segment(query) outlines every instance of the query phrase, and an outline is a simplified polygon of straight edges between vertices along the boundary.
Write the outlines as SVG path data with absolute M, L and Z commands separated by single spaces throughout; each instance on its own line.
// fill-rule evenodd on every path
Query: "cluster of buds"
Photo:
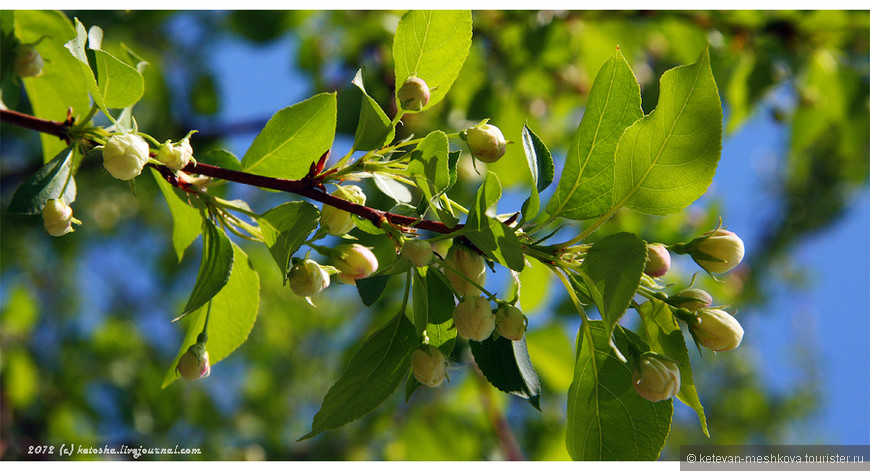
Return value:
M 416 379 L 422 384 L 431 388 L 441 385 L 446 377 L 447 363 L 445 355 L 438 349 L 428 344 L 422 345 L 411 354 L 410 361 L 413 374 Z
M 404 242 L 401 252 L 402 257 L 403 257 L 412 263 L 415 267 L 424 267 L 429 265 L 434 259 L 434 253 L 431 244 L 425 240 L 417 239 L 412 239 Z
M 126 133 L 112 136 L 102 149 L 103 166 L 114 178 L 125 181 L 130 180 L 141 174 L 142 170 L 149 159 L 149 146 L 143 138 L 135 134 Z
M 635 389 L 640 396 L 650 401 L 657 402 L 669 399 L 679 393 L 681 385 L 679 368 L 677 364 L 656 354 L 646 353 L 641 356 L 635 365 L 632 376 L 632 382 Z
M 15 47 L 15 56 L 13 65 L 13 69 L 16 75 L 20 77 L 35 77 L 43 74 L 44 61 L 42 57 L 36 49 L 36 42 L 29 44 L 20 44 Z
M 179 359 L 176 368 L 176 373 L 185 379 L 191 381 L 201 379 L 209 376 L 210 370 L 209 355 L 205 348 L 205 342 L 198 341 L 189 348 Z
M 415 76 L 410 76 L 397 91 L 397 98 L 403 110 L 412 111 L 420 111 L 428 104 L 430 97 L 430 90 L 425 81 Z
M 312 259 L 307 259 L 295 261 L 288 275 L 288 283 L 292 291 L 297 295 L 301 297 L 310 297 L 316 295 L 331 285 L 329 275 L 323 267 Z
M 719 274 L 728 272 L 739 264 L 743 259 L 745 250 L 743 241 L 734 233 L 724 229 L 718 228 L 692 240 L 686 244 L 676 244 L 670 247 L 677 254 L 689 254 L 698 265 L 709 273 Z
M 483 257 L 478 254 L 475 251 L 455 242 L 450 248 L 445 259 L 448 268 L 445 272 L 446 277 L 451 284 L 454 290 L 459 296 L 466 297 L 477 296 L 481 294 L 480 286 L 485 285 L 486 275 L 486 265 Z
M 333 264 L 339 271 L 338 277 L 341 282 L 347 284 L 356 284 L 356 280 L 369 277 L 378 269 L 378 260 L 371 250 L 359 244 L 342 245 L 333 250 Z
M 321 214 L 321 226 L 328 234 L 336 236 L 342 236 L 354 228 L 354 223 L 351 214 L 348 212 L 325 204 Z M 360 187 L 353 185 L 346 185 L 339 187 L 332 195 L 337 197 L 360 205 L 364 205 L 366 201 L 366 195 Z
M 61 199 L 52 199 L 47 201 L 42 210 L 45 231 L 50 235 L 55 237 L 59 237 L 74 231 L 72 224 L 81 224 L 81 221 L 73 217 L 73 213 L 72 208 Z
M 159 149 L 157 155 L 157 160 L 163 163 L 172 170 L 180 170 L 187 166 L 193 160 L 193 150 L 189 142 L 190 136 L 194 131 L 180 141 L 173 144 L 171 140 L 167 140 Z
M 485 122 L 461 132 L 459 137 L 465 140 L 473 156 L 482 161 L 488 163 L 493 163 L 497 161 L 505 154 L 507 141 L 499 128 Z

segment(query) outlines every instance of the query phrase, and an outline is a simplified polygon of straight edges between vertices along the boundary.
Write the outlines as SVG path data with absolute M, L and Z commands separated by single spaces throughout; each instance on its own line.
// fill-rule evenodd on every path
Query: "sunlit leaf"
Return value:
M 176 189 L 168 182 L 167 182 L 157 170 L 152 168 L 151 173 L 155 179 L 168 205 L 173 221 L 172 238 L 173 246 L 180 263 L 186 249 L 195 239 L 198 235 L 202 233 L 202 225 L 200 211 L 186 203 L 181 197 Z

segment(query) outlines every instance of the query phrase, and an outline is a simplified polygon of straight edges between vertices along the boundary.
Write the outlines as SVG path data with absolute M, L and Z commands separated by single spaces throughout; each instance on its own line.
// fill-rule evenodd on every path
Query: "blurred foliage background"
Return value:
M 576 312 L 541 266 L 523 272 L 522 305 L 530 318 L 529 351 L 543 382 L 542 413 L 491 388 L 469 366 L 467 344 L 455 350 L 449 386 L 417 391 L 408 404 L 399 392 L 373 414 L 342 428 L 300 443 L 325 393 L 368 330 L 378 327 L 400 302 L 399 292 L 366 309 L 349 286 L 335 286 L 311 308 L 285 288 L 264 247 L 245 246 L 262 279 L 259 319 L 247 343 L 214 369 L 207 380 L 158 388 L 181 340 L 182 328 L 169 323 L 193 286 L 199 258 L 198 246 L 189 249 L 180 265 L 171 248 L 169 211 L 150 178 L 137 179 L 135 189 L 106 176 L 97 159 L 88 159 L 77 177 L 80 190 L 75 212 L 86 224 L 73 234 L 56 240 L 43 234 L 40 218 L 3 214 L 0 265 L 2 304 L 0 414 L 0 458 L 27 459 L 27 445 L 56 444 L 202 447 L 204 460 L 476 460 L 505 458 L 504 442 L 514 439 L 528 460 L 568 459 L 564 446 L 565 396 L 572 376 Z M 400 137 L 437 128 L 456 130 L 488 117 L 515 143 L 525 120 L 555 152 L 557 167 L 578 124 L 595 74 L 618 45 L 632 66 L 642 87 L 645 112 L 656 106 L 658 78 L 668 68 L 692 62 L 708 43 L 726 115 L 726 138 L 758 113 L 771 113 L 790 139 L 783 143 L 768 195 L 780 212 L 764 222 L 762 242 L 752 247 L 744 264 L 720 284 L 701 282 L 718 299 L 730 299 L 745 317 L 760 315 L 776 283 L 802 284 L 803 278 L 787 268 L 792 246 L 837 222 L 868 182 L 868 47 L 870 19 L 867 12 L 824 11 L 642 12 L 475 11 L 473 48 L 456 84 L 442 103 L 425 114 L 405 116 Z M 339 132 L 352 137 L 360 99 L 349 83 L 358 67 L 364 67 L 368 94 L 394 112 L 391 43 L 400 12 L 380 11 L 276 12 L 73 11 L 66 14 L 104 29 L 107 50 L 125 44 L 148 61 L 145 96 L 134 110 L 140 127 L 159 139 L 183 137 L 189 128 L 201 130 L 192 140 L 197 152 L 224 146 L 237 135 L 252 138 L 269 117 L 235 120 L 221 112 L 227 96 L 270 91 L 220 88 L 220 78 L 201 53 L 224 39 L 259 48 L 292 36 L 286 61 L 273 66 L 300 95 L 339 90 Z M 755 349 L 693 362 L 715 444 L 776 443 L 813 415 L 820 393 L 814 361 L 807 362 L 806 387 L 781 391 L 764 384 Z M 628 229 L 651 241 L 683 241 L 715 225 L 723 202 L 713 197 L 681 215 L 654 219 L 623 211 L 605 228 L 609 233 Z M 33 132 L 2 125 L 2 208 L 6 207 L 14 190 L 40 163 L 39 139 Z M 680 444 L 707 443 L 691 410 L 676 404 L 675 421 L 662 458 L 675 459 Z M 521 147 L 516 145 L 491 169 L 518 192 L 529 183 Z M 221 190 L 245 199 L 260 213 L 289 197 L 228 185 Z M 460 180 L 458 195 L 470 196 L 478 184 L 471 169 Z M 812 344 L 795 337 L 796 357 L 812 357 Z M 370 204 L 388 209 L 388 201 L 373 188 L 367 189 Z M 361 233 L 360 238 L 387 258 L 390 247 Z M 689 268 L 671 281 L 688 280 Z

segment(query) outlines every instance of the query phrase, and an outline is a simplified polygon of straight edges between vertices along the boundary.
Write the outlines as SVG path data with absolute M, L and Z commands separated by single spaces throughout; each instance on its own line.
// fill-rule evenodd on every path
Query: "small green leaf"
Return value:
M 310 235 L 317 228 L 320 218 L 320 212 L 315 206 L 307 202 L 296 201 L 282 204 L 264 213 L 258 220 L 264 237 L 264 241 L 283 276 L 286 283 L 292 255 L 296 252 Z
M 346 370 L 334 385 L 327 392 L 320 409 L 314 418 L 311 432 L 299 440 L 311 438 L 326 430 L 334 429 L 359 418 L 375 409 L 392 393 L 409 370 L 409 354 L 420 344 L 413 325 L 401 311 L 387 324 L 368 338 L 353 356 Z
M 482 342 L 469 341 L 470 347 L 477 364 L 489 382 L 501 391 L 512 394 L 527 400 L 534 407 L 540 411 L 540 381 L 531 363 L 526 345 L 525 340 L 513 341 L 498 335 L 495 339 L 491 338 L 487 339 Z
M 552 183 L 554 176 L 554 163 L 550 152 L 547 147 L 539 137 L 529 128 L 527 124 L 524 124 L 522 132 L 522 141 L 525 154 L 533 179 L 533 184 L 538 192 L 542 192 Z
M 238 245 L 232 244 L 233 260 L 232 272 L 226 285 L 211 299 L 210 304 L 203 305 L 186 318 L 187 332 L 175 359 L 164 378 L 162 388 L 166 387 L 176 379 L 175 367 L 178 360 L 196 340 L 203 328 L 206 316 L 210 309 L 206 348 L 209 354 L 210 363 L 213 366 L 225 358 L 245 342 L 256 320 L 259 306 L 259 275 L 251 266 L 246 253 Z
M 691 407 L 696 411 L 704 433 L 709 438 L 709 433 L 705 414 L 695 385 L 687 347 L 683 334 L 670 309 L 666 303 L 657 300 L 653 300 L 647 303 L 642 304 L 639 312 L 643 323 L 643 336 L 649 345 L 651 350 L 662 354 L 676 361 L 679 365 L 681 381 L 681 388 L 676 397 L 685 404 Z
M 426 335 L 429 341 L 429 344 L 439 349 L 448 359 L 453 350 L 457 334 L 452 317 L 443 322 L 436 324 L 429 323 L 426 327 Z
M 356 280 L 356 286 L 362 301 L 365 306 L 371 306 L 380 298 L 384 291 L 391 276 L 392 275 L 376 275 Z
M 358 123 L 355 134 L 353 148 L 354 150 L 367 151 L 378 149 L 382 147 L 392 139 L 395 133 L 395 129 L 386 114 L 377 102 L 367 94 L 363 83 L 362 74 L 362 69 L 360 69 L 355 76 L 352 83 L 358 87 L 362 93 L 362 101 Z
M 89 55 L 86 48 L 88 40 L 88 34 L 83 24 L 76 17 L 75 22 L 76 35 L 74 39 L 68 41 L 65 46 L 77 61 L 81 75 L 94 102 L 103 112 L 107 116 L 111 116 L 104 101 L 101 90 L 95 77 L 93 68 L 89 60 Z
M 197 279 L 190 297 L 180 316 L 185 316 L 202 306 L 216 295 L 227 283 L 230 277 L 234 263 L 234 253 L 233 244 L 223 231 L 219 230 L 209 219 L 203 219 L 202 225 L 203 229 L 203 253 Z
M 408 11 L 401 19 L 394 36 L 393 53 L 397 91 L 411 74 L 425 81 L 430 90 L 430 100 L 423 110 L 429 109 L 443 99 L 458 76 L 471 46 L 472 30 L 472 19 L 470 11 L 450 11 L 446 10 L 426 11 Z
M 669 432 L 673 410 L 672 400 L 652 402 L 640 397 L 632 386 L 632 372 L 630 364 L 625 364 L 613 355 L 605 325 L 600 321 L 590 321 L 587 326 L 581 326 L 577 341 L 577 354 L 573 381 L 568 393 L 566 446 L 573 460 L 610 461 L 614 460 L 633 461 L 655 460 L 659 455 Z M 621 328 L 614 333 L 616 345 L 623 351 L 628 351 L 628 336 Z
M 451 175 L 449 164 L 449 148 L 447 135 L 441 131 L 434 131 L 428 135 L 420 142 L 412 153 L 411 160 L 408 165 L 408 172 L 413 177 L 429 205 L 443 223 L 451 227 L 455 226 L 458 221 L 452 212 L 451 208 L 442 203 L 440 196 L 450 187 Z
M 490 170 L 485 178 L 484 182 L 478 190 L 474 205 L 470 209 L 466 225 L 462 232 L 478 248 L 491 258 L 515 271 L 522 271 L 525 265 L 525 260 L 522 247 L 513 230 L 501 222 L 486 214 L 494 208 L 501 196 L 501 186 L 497 176 Z
M 453 311 L 455 307 L 455 302 L 453 292 L 441 272 L 437 270 L 431 270 L 427 272 L 428 303 L 429 321 L 436 324 L 442 324 L 447 321 L 452 319 Z
M 65 203 L 70 204 L 76 200 L 76 185 L 74 179 L 70 174 L 72 160 L 74 152 L 73 147 L 70 146 L 64 149 L 29 178 L 16 190 L 6 212 L 26 214 L 40 214 L 48 199 L 58 199 L 62 196 Z
M 297 179 L 304 177 L 307 173 L 311 164 L 319 159 L 331 146 L 335 135 L 337 104 L 335 93 L 322 93 L 302 102 L 280 110 L 269 120 L 264 128 L 255 139 L 242 160 L 242 166 L 247 171 L 270 177 Z
M 98 76 L 98 85 L 106 107 L 111 108 L 125 108 L 137 103 L 144 93 L 144 80 L 141 74 L 134 68 L 119 60 L 107 52 L 98 49 L 95 53 Z
M 163 177 L 156 169 L 151 168 L 151 174 L 155 179 L 168 205 L 173 221 L 173 225 L 172 240 L 174 249 L 180 263 L 182 261 L 185 250 L 196 238 L 202 231 L 201 215 L 199 211 L 185 202 L 181 197 L 178 191 L 168 182 Z
M 377 187 L 386 195 L 398 203 L 405 204 L 411 204 L 413 200 L 413 196 L 409 188 L 403 184 L 393 179 L 378 173 L 373 173 L 372 178 Z
M 428 288 L 427 285 L 426 268 L 415 270 L 413 278 L 413 318 L 416 331 L 418 335 L 422 334 L 428 324 L 429 310 Z
M 236 155 L 224 148 L 212 150 L 200 156 L 196 156 L 197 161 L 200 163 L 209 164 L 231 170 L 236 170 L 238 171 L 242 169 L 241 163 Z

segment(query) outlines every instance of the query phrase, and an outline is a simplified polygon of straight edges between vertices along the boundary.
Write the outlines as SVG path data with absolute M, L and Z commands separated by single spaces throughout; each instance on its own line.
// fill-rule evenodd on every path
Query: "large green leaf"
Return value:
M 548 204 L 547 210 L 551 217 L 560 216 L 573 219 L 583 219 L 601 215 L 611 208 L 614 179 L 614 158 L 618 142 L 625 129 L 642 117 L 640 89 L 636 79 L 621 52 L 617 50 L 616 54 L 601 67 L 593 84 L 581 124 L 569 145 L 564 168 L 556 191 Z
M 88 33 L 82 23 L 76 17 L 75 22 L 75 37 L 67 42 L 65 46 L 77 61 L 78 69 L 85 84 L 94 102 L 103 112 L 107 116 L 111 116 L 103 98 L 101 89 L 96 79 L 93 68 L 97 65 L 90 63 L 87 50 L 88 38 Z
M 382 328 L 370 336 L 353 356 L 346 370 L 334 385 L 328 391 L 319 411 L 314 418 L 311 431 L 299 440 L 311 438 L 326 430 L 337 428 L 370 412 L 378 406 L 392 393 L 409 370 L 409 354 L 420 344 L 413 325 L 407 318 L 404 313 L 400 312 Z
M 322 93 L 299 103 L 278 111 L 268 122 L 255 139 L 243 158 L 242 163 L 243 170 L 266 176 L 291 179 L 299 179 L 306 175 L 312 162 L 317 161 L 331 146 L 335 135 L 337 104 L 335 93 Z
M 36 47 L 45 62 L 42 76 L 30 77 L 22 79 L 34 115 L 44 119 L 62 121 L 66 119 L 68 108 L 72 107 L 74 116 L 85 116 L 90 108 L 87 85 L 79 69 L 78 60 L 64 47 L 64 43 L 74 38 L 77 34 L 69 19 L 60 11 L 42 11 L 29 10 L 14 12 L 14 28 L 17 39 L 23 43 L 32 43 L 47 35 Z M 67 145 L 57 137 L 48 134 L 40 134 L 44 163 L 48 161 Z
M 259 224 L 264 237 L 264 241 L 280 270 L 285 281 L 288 274 L 291 257 L 301 246 L 313 231 L 317 228 L 320 218 L 320 212 L 315 206 L 307 202 L 288 202 L 271 209 L 262 215 L 259 219 Z
M 414 75 L 425 81 L 430 89 L 430 100 L 423 110 L 430 108 L 442 100 L 458 76 L 471 45 L 472 29 L 471 11 L 428 10 L 430 11 L 409 11 L 403 16 L 398 25 L 393 44 L 393 54 L 397 91 L 409 76 Z
M 581 326 L 577 343 L 577 355 L 573 380 L 568 392 L 566 445 L 572 459 L 597 461 L 626 460 L 631 461 L 654 460 L 658 457 L 669 432 L 673 410 L 672 400 L 651 402 L 639 396 L 632 386 L 631 366 L 622 362 L 613 354 L 604 324 L 600 321 L 590 321 L 588 326 Z M 628 351 L 628 338 L 621 328 L 615 332 L 616 345 L 623 351 Z
M 709 438 L 709 433 L 705 414 L 693 378 L 693 374 L 686 344 L 683 334 L 670 309 L 666 303 L 657 300 L 653 300 L 640 306 L 640 313 L 643 324 L 643 330 L 641 331 L 651 350 L 664 355 L 676 361 L 679 365 L 681 381 L 681 388 L 676 397 L 696 411 L 704 433 Z
M 234 263 L 234 251 L 233 244 L 223 231 L 219 230 L 209 219 L 203 219 L 202 225 L 203 241 L 203 253 L 197 279 L 191 294 L 180 316 L 184 316 L 202 306 L 216 295 L 227 283 L 230 277 Z
M 395 129 L 386 114 L 380 106 L 366 91 L 363 83 L 362 74 L 362 69 L 360 69 L 355 76 L 353 80 L 353 84 L 358 87 L 362 94 L 362 100 L 358 124 L 355 132 L 353 148 L 355 150 L 366 151 L 378 149 L 382 147 L 392 139 L 395 133 Z
M 229 280 L 223 288 L 211 299 L 210 304 L 203 305 L 186 318 L 187 332 L 177 355 L 165 377 L 162 386 L 164 388 L 173 382 L 176 378 L 175 366 L 178 360 L 196 340 L 203 327 L 206 316 L 210 309 L 206 348 L 209 354 L 210 363 L 214 366 L 245 342 L 256 320 L 259 306 L 259 275 L 251 266 L 246 253 L 236 245 L 232 244 L 234 262 Z
M 651 113 L 635 123 L 623 133 L 616 150 L 613 208 L 626 206 L 636 211 L 648 214 L 663 215 L 680 211 L 705 193 L 713 178 L 721 152 L 722 112 L 717 87 L 711 70 L 708 52 L 706 50 L 695 64 L 675 68 L 664 73 L 660 82 L 660 94 L 657 108 Z
M 29 178 L 16 190 L 7 209 L 9 213 L 37 214 L 41 212 L 47 200 L 52 199 L 58 199 L 62 196 L 65 203 L 70 204 L 76 200 L 76 185 L 74 179 L 70 174 L 74 151 L 72 145 L 64 149 Z
M 185 202 L 181 197 L 176 189 L 168 182 L 161 175 L 156 169 L 152 168 L 151 173 L 155 179 L 168 205 L 173 221 L 172 242 L 180 263 L 183 258 L 184 253 L 186 249 L 196 238 L 202 231 L 201 215 L 199 211 Z
M 144 95 L 144 80 L 141 74 L 134 68 L 116 58 L 109 53 L 101 50 L 94 51 L 98 75 L 98 85 L 106 108 L 125 108 L 133 105 Z
M 495 206 L 501 195 L 501 186 L 497 176 L 490 170 L 477 193 L 474 205 L 470 209 L 466 225 L 462 233 L 478 248 L 491 258 L 515 271 L 522 271 L 525 266 L 525 260 L 521 244 L 512 229 L 488 214 Z
M 490 383 L 501 391 L 512 394 L 525 399 L 534 407 L 540 411 L 540 381 L 532 365 L 528 352 L 525 340 L 513 341 L 501 336 L 494 338 L 490 337 L 482 342 L 468 341 L 476 363 Z

